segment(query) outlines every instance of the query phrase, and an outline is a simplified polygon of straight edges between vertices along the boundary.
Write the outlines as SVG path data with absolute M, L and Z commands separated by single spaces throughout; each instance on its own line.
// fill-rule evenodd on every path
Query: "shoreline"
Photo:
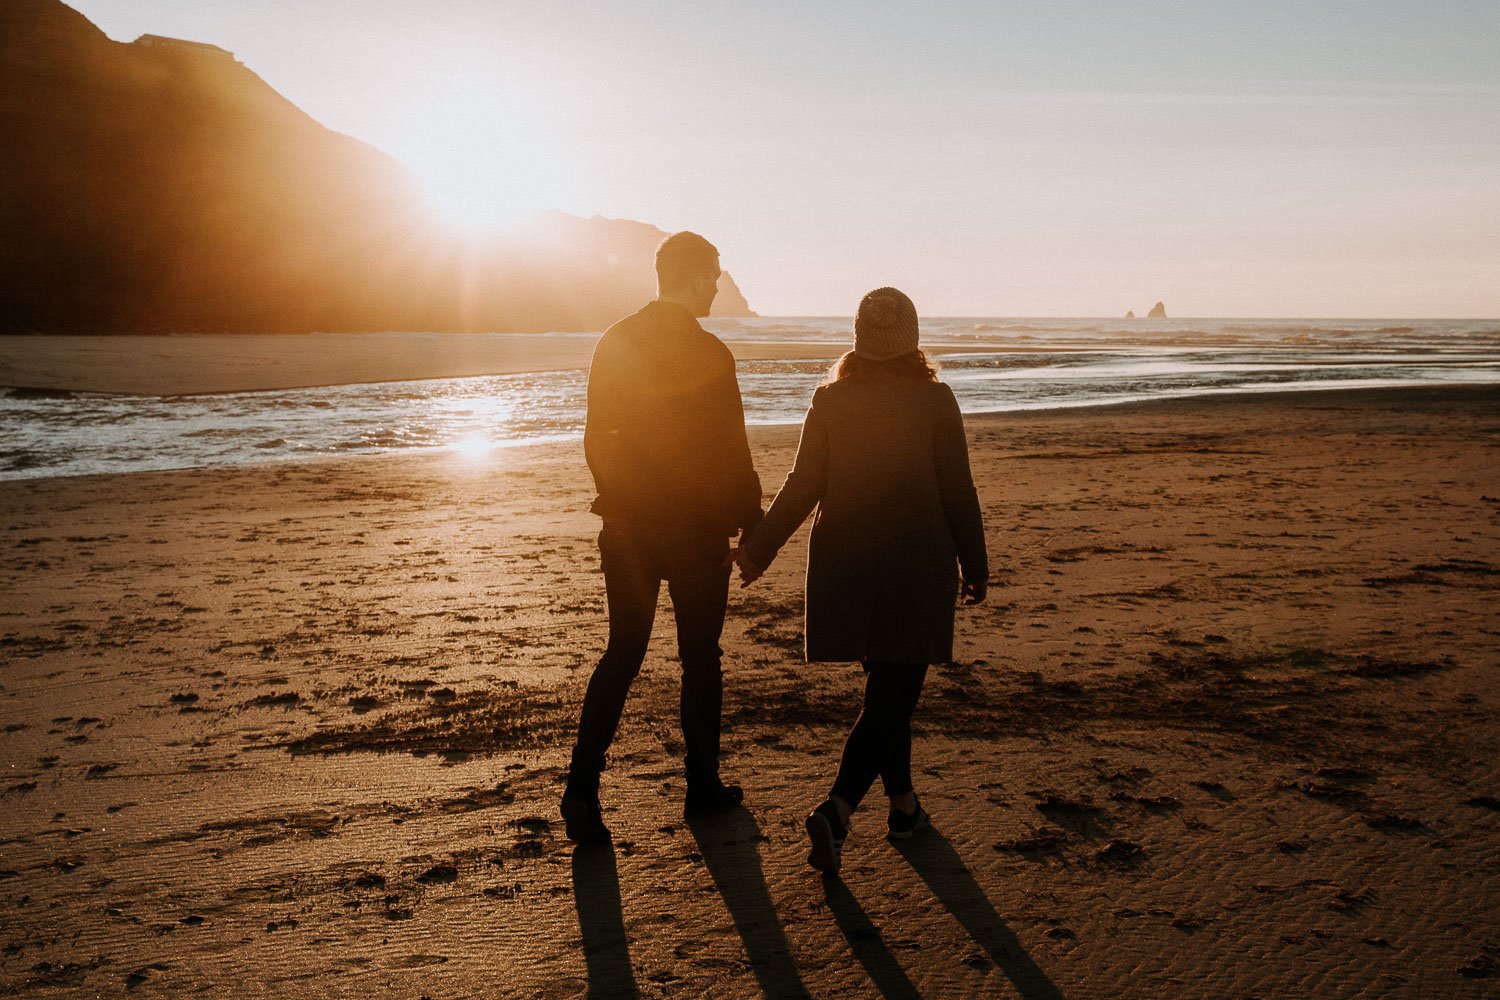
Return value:
M 1500 382 L 1444 382 L 1438 383 L 1303 389 L 1289 389 L 1284 387 L 1236 389 L 1128 401 L 1074 404 L 1013 410 L 964 413 L 966 420 L 972 417 L 995 418 L 1086 410 L 1108 410 L 1132 414 L 1146 410 L 1202 407 L 1208 409 L 1231 407 L 1238 405 L 1260 407 L 1311 399 L 1326 403 L 1349 405 L 1367 404 L 1405 397 L 1415 401 L 1445 396 L 1484 398 L 1490 396 L 1500 397 Z
M 143 337 L 91 335 L 0 335 L 0 390 L 173 397 L 587 370 L 599 333 L 375 333 L 243 334 L 177 334 Z M 958 332 L 929 330 L 924 348 L 930 355 L 1066 355 L 1105 352 L 1255 351 L 1306 350 L 1308 343 L 1233 338 L 1167 329 L 1154 336 L 1071 337 L 1065 329 L 1021 344 L 1003 332 Z M 850 347 L 846 339 L 764 337 L 751 327 L 723 339 L 739 362 L 807 360 L 832 362 Z M 1327 343 L 1321 349 L 1333 352 L 1382 349 L 1366 332 L 1358 343 Z M 1409 352 L 1414 359 L 1432 351 L 1426 348 Z
M 600 333 L 477 333 L 473 334 L 315 333 L 311 334 L 183 334 L 142 337 L 87 335 L 0 335 L 0 390 L 36 393 L 60 392 L 168 398 L 587 370 Z M 835 360 L 848 350 L 849 344 L 804 340 L 726 340 L 737 361 Z M 1075 345 L 1053 347 L 939 343 L 927 348 L 930 354 L 1072 352 L 1098 349 Z M 334 345 L 340 351 L 317 355 L 316 347 Z M 181 374 L 182 365 L 197 370 L 191 377 Z
M 1129 416 L 1156 410 L 1166 413 L 1195 408 L 1212 415 L 1226 408 L 1279 408 L 1295 403 L 1325 406 L 1388 405 L 1444 399 L 1458 404 L 1500 397 L 1500 383 L 1443 382 L 1430 384 L 1315 389 L 1255 388 L 1185 394 L 1135 400 L 1073 403 L 1003 410 L 964 412 L 966 424 L 990 421 L 1046 420 L 1049 415 L 1099 414 L 1097 419 L 1106 419 L 1105 414 Z M 0 477 L 0 485 L 160 474 L 175 474 L 322 465 L 397 458 L 438 461 L 449 455 L 454 463 L 478 466 L 494 463 L 484 457 L 461 457 L 451 445 L 402 448 L 342 455 L 327 454 L 272 456 L 250 460 L 169 468 L 8 477 Z M 493 443 L 488 451 L 504 455 L 521 450 L 572 447 L 582 440 L 580 434 L 559 434 L 548 439 Z M 800 426 L 800 420 L 777 423 L 750 423 L 747 427 L 753 442 L 757 434 L 771 434 Z

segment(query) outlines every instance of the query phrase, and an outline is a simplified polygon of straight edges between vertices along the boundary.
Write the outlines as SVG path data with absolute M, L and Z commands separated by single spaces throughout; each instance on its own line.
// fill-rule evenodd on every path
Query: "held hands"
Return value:
M 982 579 L 977 581 L 962 580 L 960 590 L 960 598 L 963 605 L 968 606 L 978 605 L 984 602 L 987 596 L 988 586 L 988 581 Z
M 752 562 L 745 552 L 743 546 L 736 546 L 723 562 L 723 566 L 728 567 L 737 564 L 739 568 L 741 583 L 739 588 L 744 589 L 757 580 L 763 575 L 765 569 Z

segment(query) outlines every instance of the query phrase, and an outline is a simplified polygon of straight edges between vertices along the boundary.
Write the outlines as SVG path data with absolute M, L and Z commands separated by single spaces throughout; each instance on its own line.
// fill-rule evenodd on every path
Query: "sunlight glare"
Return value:
M 480 461 L 488 459 L 498 446 L 485 433 L 477 431 L 465 435 L 452 443 L 449 448 L 462 458 L 471 461 Z
M 568 166 L 544 117 L 514 94 L 506 94 L 499 83 L 482 75 L 466 75 L 447 80 L 441 90 L 429 93 L 431 100 L 409 113 L 390 152 L 416 174 L 435 213 L 450 227 L 475 237 L 518 223 L 544 210 L 564 207 L 568 201 Z

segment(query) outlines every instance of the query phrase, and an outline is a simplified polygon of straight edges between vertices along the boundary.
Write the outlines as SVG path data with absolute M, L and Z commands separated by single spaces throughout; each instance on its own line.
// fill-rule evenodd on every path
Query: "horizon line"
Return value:
M 1168 321 L 1185 320 L 1311 320 L 1326 321 L 1345 320 L 1365 322 L 1380 321 L 1422 322 L 1427 321 L 1500 323 L 1500 317 L 1469 316 L 1313 315 L 1173 315 L 1164 317 L 1076 314 L 1024 314 L 988 313 L 960 314 L 924 313 L 918 315 L 933 320 L 957 320 L 980 319 L 1117 320 L 1134 319 L 1144 321 L 1164 320 Z M 758 313 L 754 316 L 710 316 L 705 318 L 713 320 L 724 319 L 853 319 L 854 313 Z

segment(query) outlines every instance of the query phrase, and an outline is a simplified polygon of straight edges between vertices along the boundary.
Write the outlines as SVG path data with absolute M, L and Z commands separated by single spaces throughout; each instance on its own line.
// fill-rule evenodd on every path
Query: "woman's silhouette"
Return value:
M 929 664 L 951 660 L 956 594 L 972 605 L 986 599 L 988 571 L 983 527 L 958 403 L 919 348 L 918 317 L 910 298 L 894 288 L 879 288 L 863 296 L 855 321 L 855 344 L 815 393 L 804 423 L 795 463 L 765 519 L 735 553 L 746 584 L 759 577 L 815 506 L 818 510 L 810 540 L 806 584 L 806 658 L 810 661 L 861 661 L 867 676 L 862 710 L 846 741 L 839 770 L 828 797 L 806 818 L 813 867 L 836 874 L 850 815 L 879 775 L 889 799 L 888 834 L 903 839 L 929 824 L 912 787 L 910 721 Z

